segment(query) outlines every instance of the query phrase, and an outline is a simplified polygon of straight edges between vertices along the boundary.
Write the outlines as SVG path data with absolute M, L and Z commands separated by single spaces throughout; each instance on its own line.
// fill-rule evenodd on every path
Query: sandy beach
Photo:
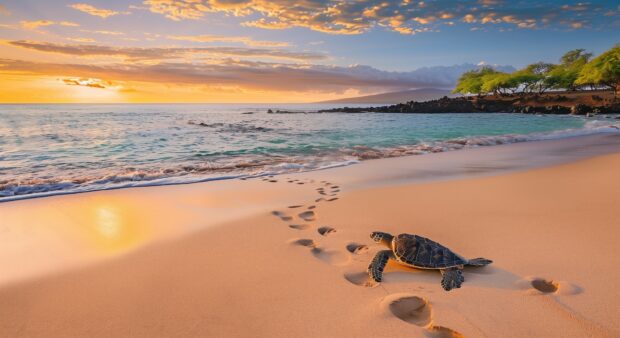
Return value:
M 123 189 L 0 203 L 0 336 L 68 336 L 355 337 L 364 336 L 395 337 L 610 337 L 620 335 L 620 293 L 615 287 L 620 259 L 618 236 L 620 145 L 618 134 L 611 133 L 571 139 L 523 143 L 417 156 L 368 161 L 358 165 L 298 174 L 173 186 Z M 408 268 L 389 262 L 381 285 L 368 280 L 365 270 L 375 253 L 384 248 L 371 241 L 369 234 L 376 229 L 394 234 L 413 233 L 433 239 L 469 258 L 484 256 L 495 262 L 484 268 L 465 268 L 463 287 L 446 293 L 440 286 L 440 272 Z

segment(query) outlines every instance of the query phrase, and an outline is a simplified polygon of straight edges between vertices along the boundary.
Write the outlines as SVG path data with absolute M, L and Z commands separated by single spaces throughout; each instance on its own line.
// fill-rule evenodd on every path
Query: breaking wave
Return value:
M 559 130 L 548 132 L 525 134 L 511 134 L 488 136 L 462 137 L 385 147 L 358 145 L 323 150 L 311 153 L 285 155 L 228 154 L 215 161 L 202 161 L 198 160 L 194 163 L 150 169 L 111 169 L 105 174 L 94 175 L 78 174 L 62 177 L 19 179 L 0 179 L 0 202 L 37 197 L 122 188 L 194 183 L 199 182 L 271 175 L 318 170 L 355 164 L 365 160 L 444 152 L 475 147 L 500 145 L 522 142 L 548 140 L 602 133 L 619 132 L 620 126 L 616 121 L 595 120 L 586 122 L 582 128 Z M 191 124 L 208 128 L 225 129 L 229 132 L 269 132 L 269 128 L 259 127 L 242 127 L 223 123 L 211 124 L 192 122 Z

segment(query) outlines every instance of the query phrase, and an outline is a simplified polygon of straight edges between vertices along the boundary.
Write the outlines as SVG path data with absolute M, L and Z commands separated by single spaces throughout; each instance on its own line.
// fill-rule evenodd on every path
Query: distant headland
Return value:
M 488 66 L 462 73 L 452 93 L 464 95 L 459 97 L 444 96 L 439 99 L 425 101 L 411 100 L 400 104 L 372 107 L 348 107 L 320 110 L 316 113 L 360 113 L 364 112 L 407 113 L 493 113 L 504 112 L 534 114 L 572 114 L 577 115 L 616 114 L 620 113 L 620 99 L 617 94 L 620 89 L 620 43 L 595 58 L 583 49 L 570 50 L 562 56 L 557 64 L 541 62 L 534 63 L 511 73 L 502 72 Z M 295 113 L 291 111 L 270 111 L 270 113 Z
M 534 93 L 521 95 L 515 94 L 487 95 L 459 97 L 452 98 L 444 97 L 440 99 L 422 102 L 411 101 L 394 105 L 373 107 L 345 107 L 317 111 L 321 113 L 361 113 L 365 112 L 386 113 L 420 113 L 424 114 L 441 113 L 501 113 L 550 114 L 572 114 L 577 115 L 600 114 L 615 114 L 620 113 L 620 99 L 615 97 L 612 91 L 599 91 L 552 92 L 541 94 Z M 280 110 L 275 113 L 285 113 Z

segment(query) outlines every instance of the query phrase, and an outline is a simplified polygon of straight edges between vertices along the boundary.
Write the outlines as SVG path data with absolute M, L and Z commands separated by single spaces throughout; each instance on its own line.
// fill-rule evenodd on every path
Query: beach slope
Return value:
M 21 210 L 22 219 L 35 218 L 44 205 L 60 205 L 63 214 L 76 212 L 94 195 L 112 211 L 116 202 L 129 209 L 137 208 L 155 224 L 164 223 L 173 228 L 196 222 L 210 225 L 146 244 L 110 258 L 65 271 L 13 281 L 0 288 L 0 331 L 2 336 L 99 336 L 352 337 L 356 336 L 445 337 L 620 336 L 620 295 L 615 284 L 619 277 L 620 254 L 618 218 L 620 153 L 555 166 L 493 176 L 432 182 L 378 184 L 353 189 L 330 177 L 330 170 L 268 179 L 214 183 L 245 189 L 242 196 L 208 189 L 203 185 L 133 189 L 61 197 L 10 203 L 0 206 L 5 216 Z M 380 286 L 366 279 L 365 270 L 376 251 L 384 249 L 370 241 L 370 231 L 419 234 L 444 244 L 465 257 L 487 257 L 495 262 L 485 268 L 466 268 L 463 287 L 446 293 L 440 286 L 440 272 L 416 270 L 389 263 Z M 195 211 L 214 207 L 234 214 L 236 203 L 259 205 L 232 220 Z M 211 198 L 213 193 L 224 197 L 217 203 Z M 13 265 L 18 265 L 21 257 L 14 257 Z

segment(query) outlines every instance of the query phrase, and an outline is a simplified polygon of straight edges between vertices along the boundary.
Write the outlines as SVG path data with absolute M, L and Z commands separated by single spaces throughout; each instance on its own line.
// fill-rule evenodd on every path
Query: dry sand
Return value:
M 425 337 L 477 337 L 620 336 L 620 289 L 615 285 L 620 275 L 619 221 L 620 199 L 620 153 L 516 173 L 436 182 L 404 182 L 394 179 L 364 187 L 359 175 L 379 175 L 375 166 L 415 161 L 403 158 L 333 170 L 264 179 L 110 191 L 13 202 L 0 205 L 2 244 L 18 238 L 9 251 L 6 244 L 0 251 L 3 274 L 0 279 L 0 336 L 92 336 L 335 337 L 372 336 Z M 364 272 L 375 252 L 384 248 L 372 243 L 368 234 L 375 230 L 397 233 L 414 233 L 434 239 L 467 257 L 486 257 L 495 261 L 485 268 L 466 268 L 463 288 L 447 292 L 440 287 L 440 272 L 410 269 L 389 262 L 381 285 L 370 284 Z M 459 153 L 484 157 L 483 150 Z

